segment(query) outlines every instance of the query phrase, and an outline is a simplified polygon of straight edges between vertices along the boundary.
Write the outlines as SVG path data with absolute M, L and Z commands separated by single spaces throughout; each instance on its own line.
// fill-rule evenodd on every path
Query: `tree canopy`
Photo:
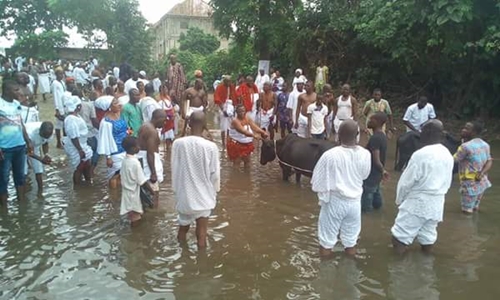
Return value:
M 280 0 L 212 0 L 214 23 L 221 33 L 231 37 L 241 46 L 250 41 L 255 43 L 260 59 L 271 59 L 271 66 L 277 66 L 289 73 L 299 65 L 311 74 L 320 59 L 326 62 L 332 73 L 332 83 L 349 82 L 356 87 L 370 89 L 379 86 L 400 96 L 398 100 L 404 105 L 414 101 L 416 95 L 426 94 L 437 107 L 446 108 L 446 113 L 457 116 L 491 116 L 500 113 L 500 75 L 497 71 L 500 64 L 500 0 L 445 0 L 425 1 L 403 0 L 314 0 L 305 1 Z
M 214 52 L 220 47 L 220 43 L 218 39 L 213 35 L 204 32 L 200 29 L 196 27 L 189 27 L 186 33 L 181 33 L 179 40 L 180 45 L 179 49 L 185 51 L 192 51 L 190 52 L 206 55 L 210 54 Z
M 79 32 L 88 37 L 92 37 L 94 31 L 99 30 L 105 33 L 106 40 L 101 42 L 107 44 L 110 55 L 105 60 L 118 62 L 127 60 L 139 68 L 150 66 L 150 55 L 152 39 L 148 31 L 147 22 L 138 9 L 138 0 L 33 0 L 29 1 L 3 0 L 0 4 L 0 36 L 17 35 L 16 45 L 25 44 L 28 40 L 35 45 L 41 44 L 45 45 L 51 39 L 55 42 L 52 47 L 61 47 L 66 45 L 62 39 L 53 40 L 56 36 L 61 37 L 62 33 L 54 33 L 63 30 L 64 26 L 78 28 Z M 47 55 L 47 52 L 33 52 L 37 49 L 41 51 L 47 50 L 33 46 L 28 54 L 35 56 Z M 13 47 L 22 52 L 23 48 Z

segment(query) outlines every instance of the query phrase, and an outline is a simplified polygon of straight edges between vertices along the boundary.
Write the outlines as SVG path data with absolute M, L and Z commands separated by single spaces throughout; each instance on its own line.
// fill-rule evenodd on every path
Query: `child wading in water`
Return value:
M 140 162 L 136 156 L 139 151 L 139 147 L 137 139 L 134 137 L 128 136 L 123 140 L 122 145 L 126 152 L 126 156 L 123 161 L 120 173 L 121 175 L 121 183 L 122 189 L 121 202 L 120 215 L 124 215 L 127 214 L 132 226 L 135 226 L 140 219 L 143 213 L 143 208 L 140 197 L 140 189 L 142 185 L 152 193 L 153 192 L 148 184 L 146 184 L 148 180 L 145 176 Z

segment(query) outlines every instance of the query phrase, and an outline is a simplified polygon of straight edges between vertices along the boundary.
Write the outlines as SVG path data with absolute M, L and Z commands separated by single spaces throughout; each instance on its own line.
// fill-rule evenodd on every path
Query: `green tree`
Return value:
M 34 41 L 36 35 L 39 41 L 31 49 L 36 49 L 36 45 L 54 37 L 51 33 L 43 34 L 47 32 L 61 31 L 63 26 L 78 27 L 79 32 L 91 38 L 93 30 L 102 30 L 106 35 L 106 40 L 99 42 L 107 44 L 110 54 L 107 60 L 118 62 L 127 60 L 139 68 L 150 66 L 150 58 L 152 38 L 147 30 L 147 22 L 138 10 L 139 5 L 137 0 L 32 0 L 28 1 L 4 0 L 0 2 L 0 36 L 7 36 L 15 34 L 19 40 L 18 44 L 23 43 L 24 39 Z M 65 45 L 59 41 L 52 46 L 60 47 Z
M 294 26 L 295 10 L 302 7 L 302 0 L 253 0 L 249 1 L 243 0 L 212 0 L 210 3 L 214 9 L 213 17 L 215 26 L 225 37 L 233 37 L 240 46 L 250 42 L 255 45 L 256 49 L 259 54 L 259 59 L 267 60 L 271 58 L 272 48 L 281 47 L 286 46 L 288 41 L 293 39 L 296 32 Z
M 204 55 L 208 55 L 216 51 L 220 47 L 220 43 L 218 39 L 213 35 L 204 32 L 200 29 L 196 27 L 190 27 L 186 33 L 181 33 L 179 40 L 180 47 L 179 48 L 180 50 L 187 51 Z
M 11 50 L 15 53 L 21 53 L 29 57 L 35 57 L 43 59 L 52 59 L 56 58 L 56 53 L 55 48 L 60 47 L 64 47 L 67 43 L 68 35 L 62 31 L 45 31 L 39 34 L 32 33 L 24 35 L 17 39 L 16 40 Z
M 48 31 L 57 30 L 61 30 L 62 26 L 66 24 L 66 20 L 59 15 L 53 13 L 49 6 L 49 2 L 44 0 L 21 1 L 17 0 L 2 0 L 0 3 L 0 36 L 8 36 L 14 34 L 18 36 L 29 34 L 34 34 L 36 30 L 42 28 Z

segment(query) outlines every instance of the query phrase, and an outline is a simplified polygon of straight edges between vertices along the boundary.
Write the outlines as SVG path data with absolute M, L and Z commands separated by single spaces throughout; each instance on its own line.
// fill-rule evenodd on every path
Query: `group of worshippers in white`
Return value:
M 141 202 L 142 193 L 158 194 L 157 184 L 163 177 L 163 164 L 156 161 L 160 140 L 160 134 L 149 134 L 152 130 L 161 129 L 166 120 L 166 113 L 160 108 L 150 111 L 137 132 L 130 133 L 128 124 L 121 116 L 123 106 L 115 96 L 102 96 L 92 103 L 77 92 L 69 93 L 64 85 L 60 70 L 53 83 L 54 100 L 56 113 L 56 129 L 64 129 L 66 135 L 62 141 L 76 184 L 83 177 L 90 181 L 99 155 L 105 155 L 108 172 L 107 178 L 121 183 L 122 199 L 120 214 L 128 216 L 134 226 L 144 213 Z M 425 250 L 429 250 L 437 239 L 437 225 L 443 220 L 444 198 L 451 184 L 454 158 L 441 143 L 443 136 L 443 124 L 437 120 L 432 106 L 425 99 L 409 107 L 403 119 L 408 129 L 421 132 L 422 148 L 413 154 L 398 183 L 396 199 L 399 211 L 391 231 L 395 248 L 403 252 L 416 238 Z M 352 115 L 352 102 L 347 90 L 343 90 L 349 100 L 351 115 L 344 118 L 338 126 L 338 138 L 340 145 L 325 152 L 316 164 L 311 181 L 313 191 L 317 193 L 321 208 L 318 223 L 318 234 L 321 256 L 330 257 L 339 237 L 347 254 L 353 254 L 361 231 L 361 216 L 364 181 L 369 177 L 373 167 L 372 152 L 358 145 L 359 127 Z M 173 141 L 171 157 L 172 185 L 178 213 L 179 230 L 178 239 L 184 242 L 191 224 L 196 222 L 196 235 L 200 249 L 206 246 L 208 218 L 215 207 L 217 193 L 220 189 L 220 157 L 219 150 L 215 143 L 202 137 L 206 126 L 206 115 L 202 112 L 194 112 L 189 118 L 190 136 L 180 138 Z M 52 135 L 52 124 L 48 122 L 25 125 L 34 146 L 39 147 L 47 145 Z M 293 82 L 294 87 L 286 106 L 293 111 L 298 109 L 292 94 L 300 95 L 303 83 L 307 80 L 298 69 Z M 52 160 L 47 156 L 48 148 L 44 148 L 42 157 L 37 160 L 48 165 Z M 41 165 L 31 164 L 41 183 Z M 97 120 L 96 108 L 106 112 L 101 120 Z M 263 88 L 268 80 L 261 71 Z M 318 70 L 326 80 L 325 67 Z M 384 125 L 385 121 L 380 121 L 379 128 Z M 345 101 L 341 95 L 338 101 Z
M 65 75 L 62 69 L 56 69 L 51 90 L 54 98 L 55 122 L 25 122 L 21 115 L 14 115 L 17 111 L 17 83 L 9 80 L 3 84 L 12 92 L 5 92 L 6 100 L 11 98 L 12 102 L 0 100 L 0 120 L 5 115 L 19 126 L 19 144 L 24 143 L 22 134 L 26 129 L 28 136 L 27 140 L 34 149 L 34 154 L 29 157 L 29 165 L 36 175 L 39 191 L 43 189 L 43 164 L 48 165 L 52 163 L 48 147 L 55 130 L 64 135 L 57 146 L 64 149 L 68 159 L 68 165 L 73 173 L 73 184 L 81 184 L 82 178 L 91 183 L 94 171 L 100 156 L 106 156 L 107 176 L 111 188 L 121 186 L 122 193 L 120 215 L 126 215 L 134 227 L 144 212 L 144 199 L 153 199 L 153 208 L 157 203 L 159 191 L 158 183 L 163 182 L 163 163 L 160 158 L 159 151 L 161 131 L 167 120 L 166 110 L 160 104 L 161 100 L 152 99 L 154 92 L 149 93 L 147 88 L 153 86 L 154 81 L 146 85 L 147 96 L 132 105 L 133 100 L 123 102 L 115 95 L 103 95 L 92 101 L 83 96 L 80 90 L 74 86 L 66 85 Z M 214 142 L 202 138 L 201 134 L 206 126 L 205 114 L 191 114 L 190 131 L 192 135 L 178 139 L 173 143 L 171 152 L 173 187 L 179 213 L 179 238 L 185 237 L 191 223 L 197 222 L 198 245 L 202 248 L 206 243 L 208 218 L 215 205 L 216 193 L 220 188 L 220 160 L 218 148 Z M 122 114 L 125 106 L 136 105 L 140 108 L 140 128 L 133 132 Z M 16 187 L 24 184 L 24 179 L 19 179 L 15 170 Z M 138 94 L 137 87 L 129 87 L 129 95 Z M 7 186 L 2 181 L 2 195 Z M 22 169 L 28 174 L 28 163 Z M 6 143 L 4 148 L 6 152 L 11 145 Z M 105 112 L 99 119 L 98 111 Z M 7 169 L 3 159 L 0 164 Z M 129 80 L 139 81 L 136 77 Z

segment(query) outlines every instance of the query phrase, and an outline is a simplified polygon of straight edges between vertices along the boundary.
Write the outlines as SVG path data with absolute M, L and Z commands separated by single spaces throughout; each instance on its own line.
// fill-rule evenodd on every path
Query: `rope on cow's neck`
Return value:
M 278 161 L 280 163 L 284 165 L 292 168 L 299 171 L 310 173 L 312 174 L 313 172 L 310 170 L 306 170 L 292 165 L 285 162 L 281 160 L 276 152 L 276 142 L 277 141 L 273 140 L 274 150 L 275 150 L 276 158 Z

